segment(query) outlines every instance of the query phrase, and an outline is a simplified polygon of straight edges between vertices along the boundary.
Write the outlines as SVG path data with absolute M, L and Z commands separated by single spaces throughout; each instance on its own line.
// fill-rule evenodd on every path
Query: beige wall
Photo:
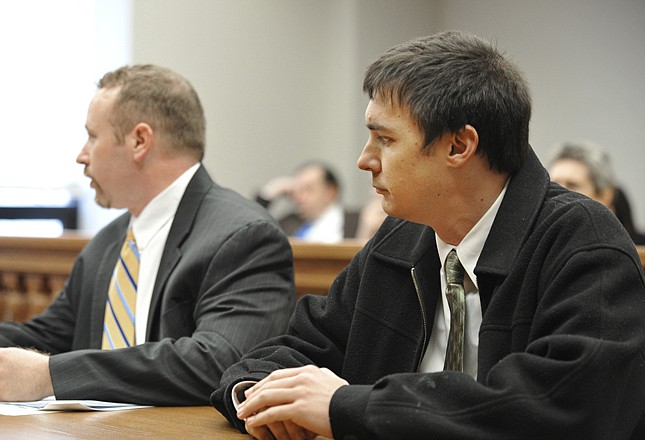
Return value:
M 315 158 L 333 163 L 345 187 L 345 200 L 352 205 L 359 205 L 370 189 L 368 174 L 358 170 L 355 164 L 367 134 L 363 120 L 365 102 L 361 90 L 362 73 L 369 61 L 394 44 L 436 30 L 432 24 L 432 2 L 409 0 L 395 2 L 363 0 L 218 0 L 134 0 L 133 62 L 154 62 L 173 68 L 189 78 L 200 94 L 207 114 L 208 149 L 205 164 L 216 180 L 249 196 L 265 181 L 279 174 L 288 174 L 303 161 Z
M 637 211 L 637 221 L 645 227 L 645 182 L 643 140 L 639 130 L 645 115 L 645 3 L 641 0 L 538 0 L 532 1 L 492 0 L 133 0 L 133 62 L 157 62 L 187 75 L 201 95 L 208 118 L 208 150 L 205 164 L 217 181 L 248 196 L 263 182 L 276 175 L 288 173 L 305 159 L 320 158 L 334 163 L 346 187 L 346 202 L 357 206 L 369 192 L 369 177 L 354 166 L 366 136 L 362 115 L 366 102 L 361 92 L 362 73 L 369 62 L 394 44 L 443 29 L 460 29 L 493 39 L 522 67 L 532 87 L 534 100 L 531 140 L 540 157 L 546 159 L 551 145 L 559 140 L 586 138 L 605 145 L 613 155 L 621 182 L 626 186 Z
M 534 106 L 531 127 L 531 141 L 541 159 L 547 163 L 553 144 L 566 139 L 584 139 L 593 141 L 605 147 L 612 156 L 619 183 L 624 186 L 636 211 L 636 219 L 641 228 L 645 231 L 645 137 L 640 133 L 645 119 L 645 1 L 641 0 L 549 0 L 527 1 L 499 0 L 476 1 L 470 0 L 443 0 L 441 22 L 443 28 L 462 28 L 485 37 L 495 38 L 499 44 L 523 69 L 531 86 Z

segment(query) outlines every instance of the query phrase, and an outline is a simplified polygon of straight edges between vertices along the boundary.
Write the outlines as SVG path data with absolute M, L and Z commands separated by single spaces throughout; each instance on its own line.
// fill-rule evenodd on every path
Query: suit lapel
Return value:
M 163 294 L 168 279 L 182 257 L 182 245 L 192 229 L 196 214 L 205 195 L 212 186 L 213 182 L 203 166 L 200 166 L 188 185 L 176 211 L 174 219 L 165 244 L 153 290 L 147 327 L 146 340 L 155 340 L 160 337 L 159 333 L 160 325 L 160 311 Z

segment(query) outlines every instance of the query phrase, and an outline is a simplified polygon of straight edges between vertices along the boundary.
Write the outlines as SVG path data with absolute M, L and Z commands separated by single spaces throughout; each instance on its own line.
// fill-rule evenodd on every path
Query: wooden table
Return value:
M 231 426 L 223 416 L 211 406 L 202 407 L 159 407 L 107 412 L 59 412 L 50 414 L 17 416 L 0 416 L 0 438 L 4 440 L 50 440 L 69 439 L 98 440 L 145 439 L 149 438 L 160 439 L 187 439 L 250 440 L 250 436 L 241 433 Z

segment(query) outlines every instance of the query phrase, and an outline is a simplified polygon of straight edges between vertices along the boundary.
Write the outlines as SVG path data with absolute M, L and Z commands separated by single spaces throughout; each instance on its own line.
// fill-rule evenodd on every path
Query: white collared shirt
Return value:
M 138 217 L 134 217 L 130 220 L 140 257 L 135 316 L 135 340 L 137 345 L 146 342 L 147 325 L 153 290 L 163 250 L 178 206 L 190 181 L 201 164 L 197 163 L 186 171 L 171 184 L 149 202 Z
M 464 348 L 464 372 L 476 379 L 477 373 L 478 336 L 482 320 L 481 304 L 477 280 L 474 270 L 508 186 L 510 178 L 495 201 L 473 228 L 469 231 L 460 244 L 456 247 L 445 243 L 436 234 L 437 249 L 442 266 L 440 270 L 441 288 L 442 293 L 441 298 L 437 305 L 432 333 L 420 367 L 420 372 L 436 372 L 443 371 L 447 347 L 450 324 L 450 311 L 445 293 L 447 283 L 444 268 L 445 261 L 450 250 L 456 249 L 459 259 L 465 270 L 464 284 L 466 308 Z
M 303 237 L 303 240 L 326 243 L 336 243 L 342 241 L 344 237 L 344 212 L 342 206 L 336 203 L 333 203 L 327 208 L 317 220 L 313 221 L 310 227 Z

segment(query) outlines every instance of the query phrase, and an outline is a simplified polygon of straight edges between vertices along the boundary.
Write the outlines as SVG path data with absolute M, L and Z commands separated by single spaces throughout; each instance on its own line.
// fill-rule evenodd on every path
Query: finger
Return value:
M 285 404 L 283 405 L 267 407 L 267 408 L 246 418 L 246 425 L 252 427 L 264 425 L 268 425 L 279 422 L 291 421 L 295 413 L 297 415 L 296 408 L 291 404 Z
M 269 430 L 275 439 L 280 440 L 306 440 L 315 439 L 318 435 L 301 427 L 290 421 L 274 423 L 269 425 L 265 425 Z
M 269 439 L 282 440 L 297 440 L 306 439 L 304 432 L 292 431 L 293 435 L 282 422 L 278 422 L 267 425 L 263 425 L 247 428 L 248 433 L 261 440 Z
M 237 417 L 241 419 L 245 419 L 255 414 L 263 411 L 271 407 L 292 403 L 295 396 L 293 390 L 290 388 L 281 388 L 277 389 L 266 389 L 259 393 L 254 394 L 239 406 L 237 413 Z
M 305 429 L 293 422 L 289 420 L 290 421 L 284 421 L 283 425 L 287 432 L 288 432 L 291 439 L 310 439 L 315 438 L 316 434 L 312 433 L 312 432 Z
M 277 370 L 273 372 L 268 376 L 257 383 L 252 387 L 246 390 L 245 393 L 246 399 L 257 393 L 269 388 L 293 388 L 296 383 L 295 381 L 299 379 L 306 380 L 307 378 L 311 379 L 320 376 L 321 370 L 325 376 L 337 377 L 331 370 L 318 368 L 312 365 L 307 365 L 307 366 Z
M 275 439 L 280 440 L 291 440 L 290 435 L 282 422 L 277 422 L 266 425 L 269 430 Z
M 274 371 L 254 385 L 254 386 L 245 391 L 247 398 L 251 395 L 269 384 L 283 379 L 297 376 L 304 371 L 310 370 L 313 368 L 318 368 L 311 365 L 301 367 L 287 368 Z
M 310 430 L 303 427 L 301 427 L 303 431 L 305 434 L 305 438 L 308 439 L 314 439 L 319 436 L 318 435 L 316 432 Z
M 246 431 L 254 438 L 260 440 L 274 440 L 275 438 L 267 426 L 263 425 L 254 427 L 252 427 L 247 424 L 246 427 Z

